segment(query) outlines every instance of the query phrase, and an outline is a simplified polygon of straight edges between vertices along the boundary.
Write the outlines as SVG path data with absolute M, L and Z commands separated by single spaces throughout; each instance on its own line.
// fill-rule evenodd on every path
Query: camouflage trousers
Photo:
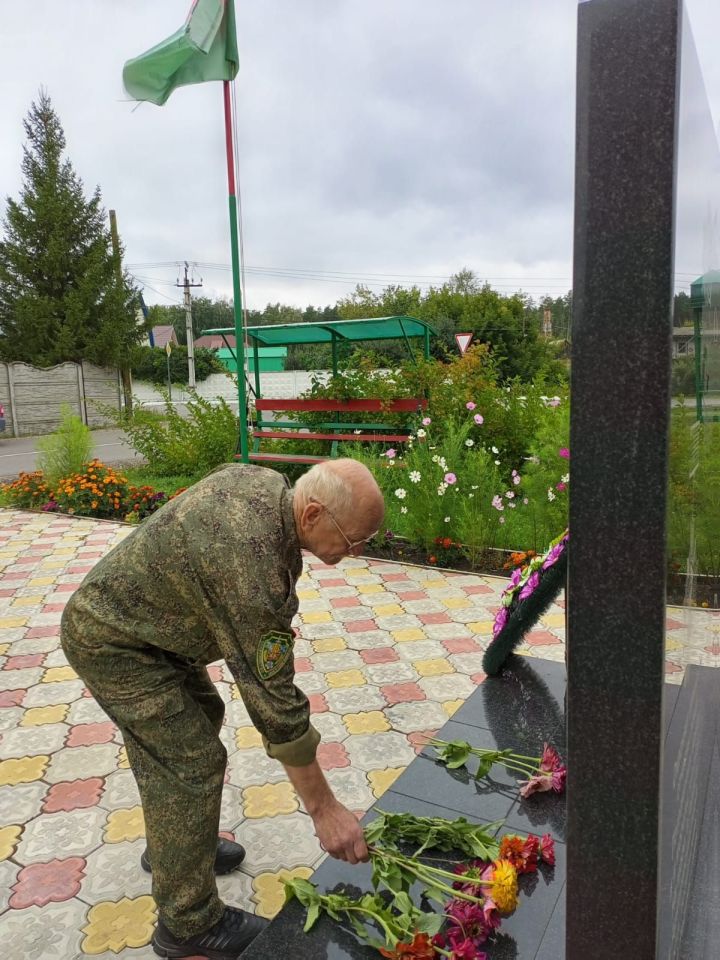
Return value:
M 118 698 L 118 687 L 103 669 L 103 656 L 89 655 L 86 647 L 76 645 L 63 634 L 63 645 L 68 661 L 85 682 L 98 703 L 120 729 L 141 798 L 145 822 L 148 853 L 152 869 L 152 893 L 164 923 L 177 936 L 184 939 L 206 930 L 221 918 L 224 908 L 217 891 L 214 870 L 227 751 L 219 738 L 225 706 L 204 668 L 169 656 L 163 665 L 163 687 L 152 691 L 152 674 L 148 679 L 151 692 L 128 699 Z M 176 682 L 167 685 L 168 665 Z

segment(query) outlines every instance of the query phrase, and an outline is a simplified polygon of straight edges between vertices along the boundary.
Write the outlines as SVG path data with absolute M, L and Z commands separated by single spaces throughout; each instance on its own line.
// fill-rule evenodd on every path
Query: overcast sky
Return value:
M 258 309 L 275 300 L 300 306 L 333 303 L 363 281 L 378 291 L 388 283 L 438 283 L 465 266 L 503 292 L 521 289 L 534 296 L 565 294 L 571 283 L 576 0 L 236 0 L 241 69 L 236 83 L 248 305 Z M 23 117 L 41 85 L 46 86 L 66 132 L 68 155 L 89 191 L 98 183 L 106 208 L 116 209 L 128 267 L 142 284 L 148 304 L 180 301 L 175 261 L 192 261 L 209 297 L 231 294 L 229 239 L 221 84 L 206 84 L 177 90 L 164 108 L 128 102 L 121 83 L 122 63 L 173 33 L 185 19 L 191 0 L 27 0 L 4 7 L 0 44 L 0 206 L 19 191 Z M 688 7 L 716 128 L 720 117 L 719 0 L 689 0 Z

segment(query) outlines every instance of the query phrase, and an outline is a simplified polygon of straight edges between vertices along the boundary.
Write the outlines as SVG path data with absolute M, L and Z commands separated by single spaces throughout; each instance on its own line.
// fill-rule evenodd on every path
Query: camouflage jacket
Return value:
M 204 665 L 223 657 L 232 672 L 251 719 L 261 733 L 269 755 L 295 766 L 312 761 L 319 737 L 309 722 L 309 700 L 294 684 L 291 620 L 299 608 L 295 586 L 303 565 L 294 522 L 291 493 L 286 479 L 276 471 L 256 466 L 231 464 L 219 469 L 160 509 L 96 564 L 68 602 L 62 620 L 62 643 L 92 675 L 91 687 L 107 702 L 147 698 L 177 682 L 177 662 Z

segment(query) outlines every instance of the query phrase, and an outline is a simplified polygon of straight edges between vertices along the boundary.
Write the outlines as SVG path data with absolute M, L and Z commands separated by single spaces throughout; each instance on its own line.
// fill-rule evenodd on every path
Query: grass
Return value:
M 181 474 L 169 476 L 162 476 L 154 472 L 147 466 L 124 468 L 123 475 L 127 477 L 129 483 L 136 486 L 150 485 L 155 490 L 171 494 L 181 488 L 190 486 L 202 478 L 201 475 L 187 475 Z

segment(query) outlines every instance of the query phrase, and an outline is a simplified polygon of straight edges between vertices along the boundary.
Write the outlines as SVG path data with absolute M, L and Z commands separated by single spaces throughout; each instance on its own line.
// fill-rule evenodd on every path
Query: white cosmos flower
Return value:
M 409 509 L 405 506 L 401 506 L 400 510 L 401 514 L 407 514 L 408 510 Z
M 444 518 L 444 522 L 447 523 L 449 523 L 451 519 L 448 515 L 447 517 Z
M 419 483 L 421 480 L 421 475 L 419 471 L 411 471 L 409 475 L 409 480 L 413 483 Z
M 398 499 L 403 499 L 407 496 L 407 491 L 403 488 L 399 488 L 394 491 L 395 495 Z
M 465 444 L 467 447 L 471 447 L 474 445 L 474 441 L 470 438 L 468 438 L 467 440 L 466 438 Z

